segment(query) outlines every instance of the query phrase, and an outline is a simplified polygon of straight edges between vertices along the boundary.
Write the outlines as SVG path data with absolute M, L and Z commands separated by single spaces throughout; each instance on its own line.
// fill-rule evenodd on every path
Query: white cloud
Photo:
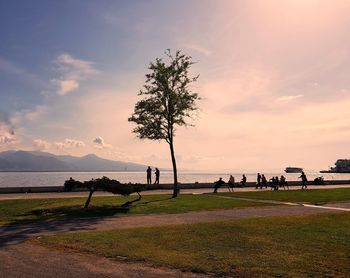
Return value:
M 276 99 L 276 101 L 281 102 L 287 102 L 291 101 L 304 97 L 304 95 L 300 94 L 299 95 L 295 95 L 283 96 Z
M 14 136 L 8 135 L 0 135 L 0 144 L 12 144 L 16 142 L 17 142 L 17 140 Z
M 71 139 L 66 139 L 62 142 L 54 142 L 53 145 L 58 149 L 62 149 L 77 148 L 81 148 L 86 146 L 84 142 L 79 140 Z
M 62 96 L 75 91 L 79 88 L 81 81 L 85 80 L 94 75 L 98 74 L 98 71 L 94 67 L 94 63 L 92 62 L 79 59 L 73 57 L 67 53 L 63 53 L 55 59 L 54 63 L 57 67 L 57 69 L 61 76 L 58 78 L 51 80 L 51 84 L 54 86 L 56 94 Z
M 37 139 L 33 140 L 34 145 L 36 149 L 42 150 L 46 150 L 50 148 L 51 147 L 51 143 L 41 139 Z
M 79 82 L 76 80 L 70 79 L 72 80 L 52 80 L 52 83 L 57 85 L 57 94 L 61 96 L 65 95 L 78 89 L 79 87 Z
M 4 145 L 16 143 L 18 140 L 15 135 L 14 132 L 5 125 L 2 125 L 0 122 L 0 145 Z
M 93 142 L 95 145 L 95 147 L 100 148 L 112 148 L 112 145 L 108 144 L 106 144 L 103 138 L 99 136 L 93 140 Z
M 12 144 L 18 142 L 18 138 L 16 137 L 12 127 L 10 123 L 7 118 L 2 115 L 0 115 L 0 145 L 5 145 Z

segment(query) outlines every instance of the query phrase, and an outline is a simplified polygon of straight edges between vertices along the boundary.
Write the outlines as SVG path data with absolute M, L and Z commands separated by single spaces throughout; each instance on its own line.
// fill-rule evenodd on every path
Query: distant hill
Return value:
M 6 151 L 4 152 L 0 152 L 0 171 L 143 171 L 147 168 L 145 165 L 127 162 L 109 160 L 101 158 L 93 154 L 89 154 L 82 157 L 77 157 L 66 155 L 55 155 L 50 153 L 37 151 Z

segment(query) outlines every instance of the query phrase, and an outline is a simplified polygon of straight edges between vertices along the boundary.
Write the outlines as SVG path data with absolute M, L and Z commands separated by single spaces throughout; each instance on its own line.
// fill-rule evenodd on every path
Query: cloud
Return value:
M 57 85 L 57 94 L 61 96 L 65 95 L 78 89 L 79 87 L 79 82 L 76 80 L 53 80 L 51 81 Z
M 3 145 L 12 144 L 17 142 L 17 140 L 14 136 L 0 135 L 0 145 Z
M 10 126 L 3 122 L 0 122 L 0 145 L 6 145 L 16 143 L 18 140 L 13 130 Z
M 95 145 L 95 147 L 100 148 L 112 148 L 112 145 L 108 144 L 106 144 L 103 138 L 99 136 L 93 140 L 93 142 Z
M 57 67 L 57 71 L 62 75 L 58 78 L 51 80 L 51 84 L 54 86 L 56 94 L 63 96 L 72 92 L 76 91 L 80 86 L 80 82 L 89 78 L 99 73 L 94 67 L 94 63 L 92 62 L 79 59 L 75 58 L 67 53 L 62 53 L 55 59 L 54 63 Z
M 6 145 L 15 143 L 19 140 L 18 139 L 15 135 L 15 133 L 12 125 L 10 121 L 5 113 L 0 112 L 0 145 Z
M 36 149 L 42 150 L 46 150 L 50 148 L 51 147 L 51 143 L 47 141 L 40 139 L 36 139 L 34 140 L 33 141 L 34 145 Z
M 53 145 L 58 149 L 62 149 L 77 148 L 81 148 L 86 146 L 84 142 L 79 140 L 71 139 L 66 139 L 62 142 L 54 142 Z
M 302 98 L 305 96 L 301 94 L 298 95 L 293 95 L 283 96 L 276 99 L 276 101 L 281 102 L 287 102 L 292 101 L 297 99 Z
M 65 139 L 64 141 L 60 142 L 54 142 L 52 143 L 48 141 L 41 139 L 38 138 L 38 139 L 33 140 L 34 147 L 37 149 L 42 150 L 47 150 L 53 148 L 58 149 L 56 150 L 71 149 L 75 149 L 82 148 L 86 146 L 84 142 L 79 140 L 71 139 Z

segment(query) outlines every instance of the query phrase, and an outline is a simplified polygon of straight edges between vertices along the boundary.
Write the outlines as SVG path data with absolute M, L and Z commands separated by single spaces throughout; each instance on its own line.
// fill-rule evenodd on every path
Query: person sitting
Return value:
M 277 190 L 275 188 L 276 182 L 275 177 L 273 177 L 269 179 L 269 186 L 271 187 L 271 191 L 273 188 L 273 190 Z
M 217 193 L 217 189 L 222 186 L 222 185 L 226 183 L 227 182 L 223 181 L 221 177 L 220 177 L 218 181 L 214 182 L 214 192 L 212 193 Z
M 279 190 L 279 179 L 277 175 L 275 178 L 274 190 Z
M 228 185 L 229 191 L 231 191 L 231 188 L 233 192 L 233 188 L 235 185 L 235 179 L 231 174 L 229 178 Z
M 242 176 L 241 185 L 241 187 L 245 187 L 247 179 L 244 173 Z
M 280 184 L 279 182 L 280 187 L 283 187 L 285 191 L 286 187 L 285 189 L 286 186 L 289 191 L 289 187 L 286 181 L 286 178 L 282 175 L 280 178 Z

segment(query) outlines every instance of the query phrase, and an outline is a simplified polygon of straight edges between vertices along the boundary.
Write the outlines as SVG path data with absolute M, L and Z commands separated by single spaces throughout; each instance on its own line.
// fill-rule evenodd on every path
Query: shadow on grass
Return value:
M 165 201 L 173 199 L 172 197 L 169 197 L 165 198 L 153 200 L 148 201 L 139 203 L 137 205 L 138 207 L 147 205 L 148 204 L 156 203 L 158 202 Z
M 166 197 L 135 204 L 134 206 L 127 207 L 107 205 L 101 206 L 92 206 L 86 209 L 85 209 L 80 206 L 66 206 L 54 208 L 40 209 L 36 209 L 25 213 L 17 214 L 18 219 L 16 219 L 10 223 L 5 225 L 0 225 L 0 248 L 7 245 L 19 243 L 34 236 L 38 236 L 42 234 L 63 232 L 83 230 L 94 230 L 93 226 L 108 217 L 127 214 L 132 207 L 136 206 L 145 207 L 149 204 L 165 201 L 171 199 L 171 197 Z
M 68 207 L 63 207 L 47 209 L 40 209 L 29 211 L 28 213 L 18 214 L 17 217 L 27 217 L 27 219 L 19 219 L 5 225 L 0 225 L 0 247 L 6 246 L 6 245 L 19 243 L 31 237 L 46 233 L 51 233 L 84 230 L 91 230 L 93 226 L 108 217 L 115 216 L 119 214 L 126 214 L 130 208 L 111 206 L 92 207 L 84 210 L 81 206 L 66 206 Z
M 48 209 L 40 209 L 31 211 L 27 214 L 23 214 L 20 216 L 34 216 L 40 220 L 55 220 L 75 218 L 81 218 L 102 217 L 106 217 L 113 216 L 117 214 L 124 214 L 129 211 L 129 207 L 115 206 L 108 206 L 92 207 L 85 209 L 79 206 L 67 206 L 63 207 Z

